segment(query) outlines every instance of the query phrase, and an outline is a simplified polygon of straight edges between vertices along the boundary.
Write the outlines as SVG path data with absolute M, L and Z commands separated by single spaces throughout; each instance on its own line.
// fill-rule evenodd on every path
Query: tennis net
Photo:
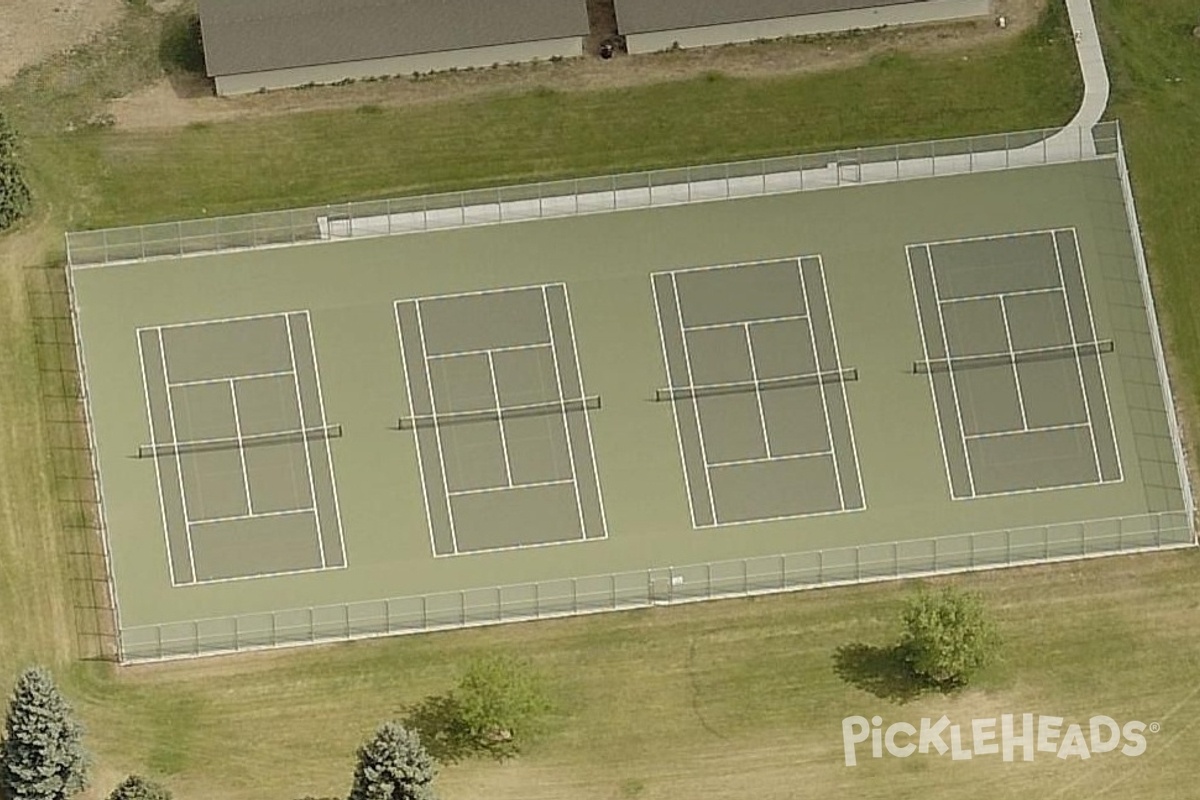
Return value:
M 342 434 L 341 425 L 335 425 L 236 437 L 228 437 L 182 442 L 140 445 L 138 449 L 138 458 L 150 458 L 269 445 L 302 442 L 312 440 L 339 438 Z
M 1013 364 L 1072 358 L 1078 355 L 1091 355 L 1114 352 L 1114 340 L 1108 339 L 1002 353 L 965 356 L 917 361 L 913 362 L 912 368 L 913 374 L 927 374 L 953 370 L 997 366 L 1008 366 Z
M 686 400 L 740 393 L 762 391 L 856 381 L 858 377 L 857 369 L 849 368 L 809 374 L 774 378 L 692 386 L 670 387 L 657 389 L 655 393 L 655 402 L 668 402 L 678 400 Z
M 601 408 L 601 399 L 599 394 L 585 397 L 463 412 L 450 412 L 438 414 L 418 415 L 399 418 L 398 430 L 412 430 L 458 424 L 484 422 L 494 422 L 514 418 L 570 413 Z

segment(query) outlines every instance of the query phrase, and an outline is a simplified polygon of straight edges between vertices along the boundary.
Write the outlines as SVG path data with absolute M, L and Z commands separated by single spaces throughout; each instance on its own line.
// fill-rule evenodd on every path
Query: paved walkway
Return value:
M 1110 85 L 1092 6 L 1091 0 L 1067 0 L 1068 13 L 1075 38 L 1077 55 L 1084 82 L 1084 97 L 1079 109 L 1060 136 L 1070 136 L 1072 128 L 1085 127 L 1089 128 L 1099 122 L 1108 103 Z

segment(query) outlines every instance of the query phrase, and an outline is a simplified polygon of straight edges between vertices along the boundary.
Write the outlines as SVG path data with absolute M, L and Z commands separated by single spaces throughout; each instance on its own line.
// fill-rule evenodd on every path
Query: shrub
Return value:
M 165 787 L 158 783 L 138 775 L 130 775 L 117 786 L 109 796 L 108 800 L 172 800 L 171 792 Z
M 31 195 L 18 159 L 16 135 L 2 114 L 0 114 L 0 231 L 4 231 L 13 225 L 28 212 L 31 202 Z
M 947 587 L 937 592 L 922 591 L 910 599 L 903 613 L 905 630 L 900 646 L 904 658 L 914 673 L 944 689 L 965 685 L 975 673 L 994 657 L 999 641 L 993 625 L 987 618 L 982 600 L 978 595 Z

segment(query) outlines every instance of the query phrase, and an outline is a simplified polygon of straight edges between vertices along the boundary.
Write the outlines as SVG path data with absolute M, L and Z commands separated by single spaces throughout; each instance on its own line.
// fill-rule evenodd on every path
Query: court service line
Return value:
M 497 422 L 505 468 L 507 484 L 510 488 L 513 484 L 512 473 L 503 416 L 503 411 L 501 407 L 493 359 L 490 352 L 486 356 L 488 365 L 490 380 L 493 391 L 497 416 Z
M 820 353 L 816 343 L 815 330 L 812 320 L 812 313 L 807 290 L 807 284 L 803 272 L 803 263 L 802 259 L 797 259 L 795 264 L 799 281 L 799 285 L 802 295 L 806 314 L 809 318 L 807 327 L 809 332 L 815 362 L 819 371 L 822 367 Z M 829 445 L 831 450 L 836 447 L 833 436 L 827 398 L 824 389 L 824 385 L 820 385 L 819 390 Z M 833 460 L 835 479 L 837 485 L 840 509 L 845 510 L 845 501 L 840 472 L 840 466 L 835 456 Z
M 508 352 L 544 348 L 550 347 L 550 341 L 515 345 L 509 345 L 492 348 L 471 349 L 446 353 L 440 353 L 427 355 L 427 359 L 431 361 L 437 360 L 480 355 L 489 355 L 499 352 Z
M 803 314 L 791 314 L 745 320 L 739 320 L 727 322 L 706 323 L 684 326 L 683 330 L 686 332 L 740 327 L 750 324 L 754 324 L 806 320 L 807 316 Z
M 283 370 L 258 373 L 253 373 L 242 375 L 235 375 L 223 377 L 199 379 L 175 382 L 170 382 L 167 384 L 169 388 L 193 386 L 199 385 L 216 384 L 232 381 L 250 380 L 277 377 L 288 376 L 292 374 L 291 371 Z
M 930 277 L 935 299 L 939 326 L 946 355 L 947 369 L 950 379 L 961 440 L 963 445 L 964 460 L 967 470 L 969 483 L 972 497 L 977 496 L 970 455 L 965 437 L 966 433 L 961 410 L 961 404 L 953 368 L 953 355 L 950 350 L 950 345 L 941 308 L 941 300 L 937 282 L 935 265 L 929 245 L 925 245 Z
M 1010 355 L 1010 365 L 1014 380 L 1023 430 L 1029 430 L 1026 408 L 1023 399 L 1021 380 L 1017 366 L 1017 358 L 1012 338 L 1004 296 L 1000 297 L 999 302 L 1008 350 Z M 964 438 L 966 433 L 964 430 Z
M 303 401 L 299 382 L 294 340 L 291 328 L 291 321 L 289 317 L 285 317 L 285 325 L 286 329 L 293 376 L 293 381 L 297 403 L 297 410 L 300 420 L 301 428 L 305 428 L 306 424 Z M 317 501 L 315 489 L 315 482 L 307 440 L 301 443 L 304 451 L 310 494 L 310 499 L 314 506 Z M 326 560 L 323 545 L 324 541 L 319 514 L 314 514 L 315 523 L 319 542 L 321 546 L 321 569 L 326 568 Z
M 604 504 L 602 488 L 590 422 L 590 413 L 585 404 L 583 410 L 584 420 L 597 495 L 597 499 L 600 509 L 603 538 L 608 539 L 607 517 Z M 564 297 L 564 304 L 566 309 L 568 330 L 570 334 L 573 355 L 578 376 L 581 396 L 586 397 L 582 366 L 579 356 L 577 342 L 568 290 L 565 284 L 561 284 Z
M 1060 290 L 1061 286 L 1048 287 L 1020 290 L 1016 290 L 1009 292 L 995 292 L 964 296 L 949 297 L 941 300 L 942 304 L 960 303 L 990 299 L 1002 299 L 1008 297 L 1012 297 L 1054 293 Z
M 702 421 L 700 417 L 698 399 L 693 396 L 691 400 L 697 425 L 697 433 L 700 446 L 707 492 L 710 504 L 710 510 L 715 525 L 719 522 L 717 515 L 714 495 L 709 468 Z M 687 378 L 689 387 L 696 386 L 690 356 L 678 284 L 675 273 L 669 273 L 681 332 L 680 334 L 685 361 Z
M 1059 251 L 1057 237 L 1052 235 L 1051 239 L 1055 256 L 1056 264 L 1062 286 L 1064 305 L 1067 315 L 1072 345 L 1074 345 L 1074 358 L 1077 368 L 1077 374 L 1079 381 L 1079 388 L 1084 405 L 1093 451 L 1093 459 L 1096 470 L 1097 482 L 1101 482 L 1103 478 L 1090 403 L 1082 369 L 1082 362 L 1078 347 L 1078 341 L 1075 330 L 1074 319 L 1071 309 L 1070 298 L 1066 289 L 1065 276 Z M 1094 330 L 1092 332 L 1094 341 Z
M 245 451 L 236 394 L 236 387 L 235 380 L 229 379 L 228 383 L 235 425 L 235 432 L 246 500 L 248 513 L 252 516 L 254 512 L 245 457 Z
M 220 517 L 195 520 L 189 524 L 195 526 L 219 523 L 245 521 L 255 519 L 284 516 L 292 516 L 300 514 L 312 513 L 316 518 L 316 510 L 315 506 L 258 513 L 253 513 L 242 515 L 231 515 Z
M 836 461 L 835 451 L 829 450 L 805 453 L 732 460 L 712 463 L 711 468 L 731 467 L 755 464 L 823 457 L 829 457 Z
M 178 323 L 169 323 L 148 328 L 160 330 L 206 326 L 233 322 L 250 321 L 275 318 L 286 318 L 290 311 L 277 311 L 239 316 L 218 318 Z
M 174 454 L 180 491 L 182 508 L 185 526 L 185 532 L 188 548 L 192 582 L 196 581 L 196 570 L 193 545 L 191 537 L 190 522 L 186 492 L 184 488 L 183 472 L 180 454 L 177 447 Z M 169 387 L 166 392 L 166 397 L 171 434 L 171 444 L 178 444 L 178 438 L 171 394 Z M 164 381 L 169 381 L 169 375 L 165 355 L 165 343 L 163 337 L 163 330 L 160 326 L 157 331 L 164 377 Z
M 672 413 L 676 431 L 676 439 L 680 457 L 681 470 L 683 474 L 685 491 L 693 529 L 697 529 L 701 527 L 697 522 L 692 497 L 691 479 L 689 475 L 687 458 L 684 446 L 679 416 L 679 403 L 673 399 L 671 403 Z M 671 365 L 665 340 L 665 334 L 660 303 L 655 279 L 657 275 L 665 275 L 669 277 L 669 273 L 655 273 L 650 275 L 651 285 L 651 294 L 654 302 L 655 312 L 655 319 L 658 329 L 662 351 L 664 368 L 667 378 L 667 384 L 671 385 L 673 381 Z
M 325 436 L 323 440 L 329 471 L 330 487 L 342 560 L 342 568 L 348 567 L 348 559 L 340 512 L 340 505 L 337 492 L 337 486 L 334 463 L 329 437 Z M 314 377 L 316 385 L 318 404 L 320 412 L 320 423 L 323 428 L 328 425 L 328 416 L 325 409 L 319 366 L 315 348 L 315 336 L 311 323 L 310 313 L 306 310 L 298 313 L 303 313 L 309 334 L 310 353 L 312 358 Z M 325 543 L 322 536 L 321 543 L 323 553 Z M 317 506 L 317 498 L 313 497 L 314 507 Z M 318 517 L 321 512 L 317 511 Z
M 162 483 L 161 469 L 159 465 L 159 460 L 156 456 L 153 460 L 158 494 L 168 561 L 168 567 L 171 574 L 172 585 L 181 585 L 176 580 L 175 571 Z M 145 401 L 152 442 L 156 443 L 158 439 L 154 421 L 154 416 L 149 394 L 147 368 L 140 329 L 137 333 L 137 341 Z
M 998 431 L 972 434 L 968 434 L 965 438 L 971 441 L 982 439 L 995 438 L 1026 434 L 1041 433 L 1090 427 L 1086 421 L 1078 423 L 1068 423 L 1015 430 Z
M 586 527 L 578 481 L 578 473 L 575 461 L 573 439 L 567 417 L 566 401 L 559 364 L 559 352 L 555 342 L 552 319 L 550 313 L 547 286 L 543 285 L 541 289 L 543 309 L 550 338 L 552 359 L 559 397 L 561 412 L 561 418 L 568 449 L 568 456 L 571 466 L 571 480 L 573 484 L 580 527 L 580 540 L 586 540 Z
M 1082 254 L 1079 247 L 1078 235 L 1074 226 L 1060 230 L 1070 232 L 1074 246 L 1079 272 L 1080 282 L 1083 288 L 1085 304 L 1088 314 L 1088 327 L 1092 340 L 1096 340 L 1097 333 L 1095 326 L 1086 274 L 1084 270 Z M 1108 413 L 1109 427 L 1118 469 L 1118 478 L 1113 482 L 1120 482 L 1124 479 L 1120 453 L 1120 447 L 1115 428 L 1103 362 L 1097 352 L 1097 367 L 1100 374 L 1101 385 Z M 1057 252 L 1057 238 L 1056 240 L 1056 254 Z
M 439 463 L 452 541 L 455 554 L 459 552 L 457 542 L 453 508 L 448 486 L 448 477 L 446 473 L 446 463 L 440 425 L 437 418 L 436 400 L 434 395 L 433 384 L 429 361 L 427 354 L 427 341 L 425 335 L 420 304 L 420 300 L 414 300 L 414 308 L 421 344 L 421 351 L 423 366 L 427 381 L 431 412 L 433 416 L 433 424 L 437 446 Z
M 861 472 L 861 460 L 858 454 L 852 416 L 849 406 L 848 395 L 842 371 L 843 367 L 832 305 L 829 297 L 828 284 L 825 273 L 822 256 L 816 255 L 817 259 L 825 301 L 836 365 L 839 377 L 838 382 L 841 389 L 843 406 L 846 416 L 846 423 L 849 436 L 851 449 L 854 459 L 857 484 L 863 511 L 867 508 L 866 495 Z M 831 447 L 836 447 L 835 443 L 831 443 Z M 823 385 L 821 392 L 825 393 Z M 846 510 L 843 502 L 843 510 Z
M 420 431 L 414 431 L 413 440 L 415 444 L 421 488 L 422 497 L 424 504 L 431 545 L 431 551 L 436 558 L 438 554 L 432 519 L 431 504 L 429 496 L 431 489 L 426 477 L 420 442 Z M 410 414 L 414 419 L 416 415 L 413 391 L 409 375 L 409 368 L 407 356 L 405 349 L 405 338 L 400 326 L 400 303 L 413 301 L 393 301 L 393 310 L 400 353 L 404 382 Z M 431 397 L 431 411 L 433 410 Z M 421 345 L 423 351 L 423 341 Z
M 746 321 L 743 325 L 752 379 L 754 383 L 754 392 L 766 454 L 769 459 L 772 453 L 762 400 L 762 394 L 758 384 L 758 376 L 751 334 L 751 323 Z
M 532 488 L 537 488 L 549 486 L 573 484 L 574 480 L 569 478 L 544 481 L 539 481 L 520 484 L 513 484 L 501 486 L 485 487 L 473 489 L 453 490 L 449 493 L 454 497 L 483 494 Z
M 1031 230 L 1017 231 L 995 234 L 990 234 L 958 238 L 954 238 L 925 242 L 913 246 L 920 246 L 931 247 L 943 245 L 992 241 L 1050 235 L 1069 228 L 1051 228 Z
M 936 387 L 934 380 L 934 373 L 931 369 L 927 374 L 933 407 L 938 430 L 938 440 L 941 448 L 948 489 L 952 498 L 954 498 L 954 483 L 950 469 L 947 449 L 945 440 L 946 436 L 938 403 Z M 910 284 L 913 292 L 914 306 L 917 318 L 923 354 L 927 364 L 931 362 L 924 322 L 921 311 L 913 264 L 911 260 L 911 252 L 913 248 L 921 245 L 908 245 L 905 249 L 906 259 L 910 277 Z M 966 445 L 964 440 L 964 459 Z M 947 351 L 947 363 L 949 354 Z

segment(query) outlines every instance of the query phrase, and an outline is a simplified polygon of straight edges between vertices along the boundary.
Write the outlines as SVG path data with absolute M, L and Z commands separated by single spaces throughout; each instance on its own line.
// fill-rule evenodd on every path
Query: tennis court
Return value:
M 173 586 L 346 566 L 329 441 L 340 434 L 340 427 L 326 421 L 308 313 L 291 313 L 142 328 L 137 330 L 150 440 L 136 455 L 153 461 Z
M 607 535 L 589 420 L 590 410 L 600 408 L 599 397 L 586 396 L 574 339 L 566 286 L 555 284 L 398 301 L 395 305 L 410 413 L 397 427 L 414 432 L 433 551 L 438 556 L 600 539 Z
M 1191 543 L 1188 500 L 1147 297 L 1114 161 L 1078 163 L 536 220 L 295 246 L 76 268 L 70 271 L 125 658 L 147 659 L 453 627 Z
M 668 383 L 655 397 L 672 403 L 693 525 L 699 528 L 864 509 L 865 505 L 847 398 L 847 382 L 858 374 L 841 366 L 821 258 L 813 257 L 657 273 L 652 278 Z
M 1122 474 L 1102 358 L 1113 350 L 1113 341 L 1098 338 L 1074 229 L 1063 229 L 914 245 L 907 248 L 924 353 L 913 372 L 928 374 L 952 497 L 960 499 L 1121 481 Z

